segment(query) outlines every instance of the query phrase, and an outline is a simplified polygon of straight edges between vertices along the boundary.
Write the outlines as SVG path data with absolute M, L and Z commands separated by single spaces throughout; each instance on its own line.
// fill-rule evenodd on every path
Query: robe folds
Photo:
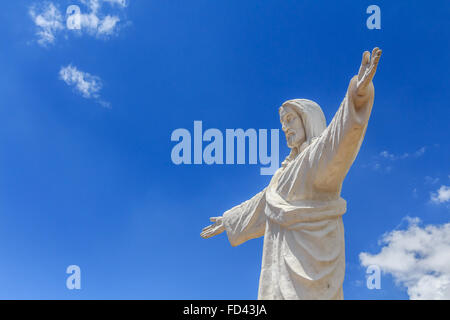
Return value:
M 309 143 L 302 144 L 298 155 L 284 166 L 278 169 L 265 189 L 249 200 L 223 213 L 223 223 L 229 240 L 232 246 L 237 246 L 248 240 L 264 236 L 263 254 L 258 294 L 258 299 L 343 299 L 343 284 L 345 272 L 345 249 L 342 216 L 346 211 L 346 202 L 340 195 L 343 181 L 358 152 L 364 137 L 373 104 L 373 89 L 365 105 L 356 110 L 348 92 L 329 126 L 316 138 Z

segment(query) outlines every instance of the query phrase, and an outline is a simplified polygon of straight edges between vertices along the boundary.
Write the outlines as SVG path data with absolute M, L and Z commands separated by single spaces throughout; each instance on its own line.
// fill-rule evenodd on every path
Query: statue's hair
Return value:
M 322 110 L 320 106 L 315 102 L 310 100 L 304 99 L 296 99 L 292 100 L 289 100 L 283 103 L 279 110 L 280 113 L 283 107 L 290 106 L 300 117 L 303 123 L 305 129 L 306 139 L 305 144 L 308 145 L 315 139 L 319 137 L 326 128 L 326 120 Z M 285 165 L 294 158 L 298 154 L 294 154 L 293 149 L 282 165 Z

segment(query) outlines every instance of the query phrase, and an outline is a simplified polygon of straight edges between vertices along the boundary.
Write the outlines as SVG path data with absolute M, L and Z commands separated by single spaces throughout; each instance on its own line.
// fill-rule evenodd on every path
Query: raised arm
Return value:
M 265 189 L 252 198 L 225 212 L 222 217 L 218 217 L 210 218 L 213 224 L 203 229 L 200 235 L 204 238 L 209 238 L 225 231 L 232 246 L 236 246 L 241 244 L 248 240 L 263 236 L 265 232 L 266 217 L 264 213 L 265 205 Z
M 350 82 L 347 93 L 336 114 L 330 124 L 320 137 L 315 143 L 311 151 L 311 155 L 317 163 L 317 171 L 314 186 L 320 190 L 332 192 L 339 191 L 342 183 L 357 155 L 363 140 L 372 108 L 374 99 L 374 87 L 372 81 L 376 71 L 381 54 L 381 49 L 375 48 L 372 52 L 372 57 L 368 51 L 364 52 L 358 75 L 354 76 Z

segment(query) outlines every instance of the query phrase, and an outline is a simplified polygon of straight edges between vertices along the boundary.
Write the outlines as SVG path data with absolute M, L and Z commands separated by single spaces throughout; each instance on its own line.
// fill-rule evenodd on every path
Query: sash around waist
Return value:
M 327 201 L 313 200 L 305 200 L 293 202 L 288 202 L 285 200 L 277 193 L 272 190 L 267 190 L 266 195 L 266 200 L 265 215 L 274 222 L 284 227 L 288 227 L 299 222 L 314 222 L 336 218 L 343 215 L 346 211 L 346 201 L 340 197 L 339 199 Z

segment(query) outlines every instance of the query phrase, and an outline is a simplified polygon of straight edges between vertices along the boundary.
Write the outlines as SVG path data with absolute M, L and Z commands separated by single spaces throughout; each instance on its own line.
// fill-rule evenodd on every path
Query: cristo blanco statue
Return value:
M 268 186 L 254 197 L 227 211 L 220 217 L 209 218 L 213 224 L 203 229 L 200 235 L 204 238 L 209 238 L 225 231 L 232 246 L 237 246 L 248 240 L 264 236 L 263 254 L 258 295 L 258 299 L 343 299 L 343 283 L 345 272 L 345 248 L 342 216 L 346 211 L 346 202 L 340 195 L 343 181 L 357 155 L 364 137 L 374 100 L 374 87 L 372 82 L 382 51 L 376 47 L 371 54 L 364 51 L 358 75 L 351 79 L 346 95 L 337 112 L 327 128 L 323 112 L 317 103 L 304 99 L 288 100 L 279 109 L 280 120 L 291 152 L 273 176 Z

